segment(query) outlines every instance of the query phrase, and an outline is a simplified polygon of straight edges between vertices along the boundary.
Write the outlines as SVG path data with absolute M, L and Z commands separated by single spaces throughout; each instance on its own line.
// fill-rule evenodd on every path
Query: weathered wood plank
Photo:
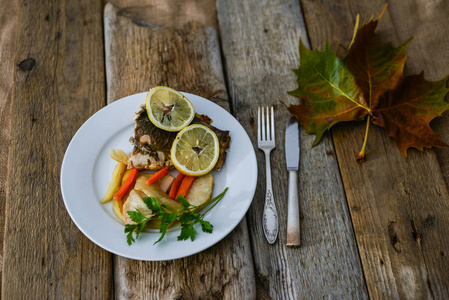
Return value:
M 150 23 L 154 26 L 160 26 L 181 29 L 187 22 L 196 21 L 207 27 L 211 27 L 215 29 L 218 27 L 216 15 L 216 5 L 214 0 L 185 0 L 181 1 L 177 0 L 112 0 L 111 3 L 121 9 L 122 13 L 131 16 L 137 22 Z
M 301 131 L 301 148 L 299 193 L 300 205 L 304 218 L 301 223 L 301 249 L 291 249 L 286 247 L 287 204 L 287 175 L 284 151 L 284 136 L 288 112 L 278 101 L 282 100 L 286 105 L 295 100 L 285 92 L 295 88 L 295 77 L 291 69 L 298 66 L 298 42 L 300 37 L 307 44 L 307 37 L 299 3 L 295 1 L 284 0 L 272 1 L 224 1 L 218 1 L 217 9 L 230 93 L 234 113 L 256 144 L 254 113 L 258 105 L 276 105 L 276 148 L 272 153 L 273 184 L 276 203 L 280 217 L 280 235 L 275 245 L 269 245 L 265 239 L 261 227 L 265 185 L 264 158 L 262 153 L 258 153 L 259 181 L 255 198 L 248 216 L 253 253 L 258 277 L 274 299 L 287 299 L 332 297 L 367 298 L 367 293 L 341 181 L 331 139 L 327 136 L 320 145 L 311 150 L 310 145 L 313 138 Z
M 217 35 L 213 29 L 194 22 L 189 23 L 180 29 L 168 28 L 151 28 L 151 25 L 139 26 L 110 4 L 105 7 L 105 39 L 107 82 L 107 100 L 111 102 L 127 95 L 148 90 L 155 85 L 165 85 L 180 90 L 197 94 L 209 99 L 229 109 L 221 64 Z M 232 299 L 241 297 L 250 299 L 255 297 L 255 289 L 254 272 L 246 223 L 244 219 L 239 226 L 227 237 L 216 245 L 201 253 L 187 258 L 164 262 L 148 262 L 136 261 L 116 256 L 114 260 L 115 264 L 115 294 L 117 298 L 193 299 L 220 298 Z
M 2 62 L 0 65 L 0 154 L 0 244 L 0 294 L 1 288 L 3 268 L 3 243 L 5 223 L 6 197 L 8 165 L 10 130 L 10 120 L 12 97 L 14 89 L 14 72 L 15 66 L 14 62 L 15 54 L 15 43 L 17 23 L 17 12 L 18 8 L 17 1 L 0 0 L 0 6 L 2 9 L 0 12 L 0 61 Z
M 363 141 L 365 127 L 363 123 L 337 126 L 332 130 L 332 134 L 350 210 L 370 296 L 375 299 L 393 297 L 422 299 L 427 298 L 445 299 L 449 297 L 449 261 L 446 253 L 449 246 L 449 211 L 448 194 L 434 150 L 427 150 L 422 153 L 415 150 L 408 150 L 409 158 L 405 159 L 399 153 L 392 139 L 388 138 L 383 130 L 373 125 L 370 129 L 367 150 L 367 162 L 358 165 L 354 160 Z M 407 63 L 407 72 L 424 69 L 433 72 L 433 79 L 439 78 L 449 67 L 446 55 L 449 42 L 442 31 L 428 32 L 434 25 L 437 14 L 421 19 L 422 11 L 417 7 L 427 7 L 426 1 L 412 1 L 406 4 L 402 1 L 394 1 L 380 21 L 378 31 L 380 38 L 386 41 L 391 40 L 396 44 L 417 33 L 423 38 L 424 34 L 430 42 L 434 39 L 442 39 L 445 50 L 436 53 L 442 57 L 428 56 L 434 49 L 424 41 L 414 41 L 407 52 L 412 54 Z M 352 29 L 356 14 L 360 12 L 362 20 L 380 12 L 385 4 L 383 1 L 357 1 L 321 2 L 308 0 L 302 2 L 312 47 L 317 48 L 323 47 L 326 40 L 330 41 L 331 49 L 336 49 L 341 56 L 346 50 L 352 36 Z M 445 20 L 439 20 L 435 29 L 442 28 Z M 432 14 L 440 8 L 434 6 L 426 12 Z M 446 6 L 441 3 L 441 9 Z
M 425 73 L 426 80 L 440 80 L 449 74 L 449 56 L 447 55 L 449 48 L 449 40 L 444 33 L 447 28 L 447 24 L 446 19 L 449 14 L 449 6 L 447 2 L 443 1 L 431 2 L 418 0 L 404 2 L 398 1 L 391 1 L 388 8 L 398 41 L 403 41 L 412 36 L 415 38 L 407 49 L 407 54 L 409 58 L 407 62 L 407 72 L 411 74 L 420 73 L 423 69 Z M 449 144 L 449 112 L 445 112 L 442 117 L 434 120 L 431 124 L 435 131 L 441 135 L 443 141 Z M 441 149 L 435 149 L 446 185 L 449 189 L 449 148 L 443 148 Z M 449 96 L 446 96 L 446 101 L 448 101 Z M 415 15 L 411 19 L 409 15 Z
M 15 88 L 12 96 L 11 107 L 10 153 L 8 163 L 8 182 L 6 196 L 7 201 L 2 294 L 3 299 L 64 299 L 71 298 L 100 299 L 111 298 L 112 266 L 111 255 L 93 244 L 84 237 L 71 220 L 64 207 L 59 188 L 60 169 L 65 149 L 76 130 L 88 117 L 104 105 L 104 65 L 102 35 L 102 9 L 100 1 L 18 1 L 16 52 L 7 64 L 19 65 L 15 69 Z

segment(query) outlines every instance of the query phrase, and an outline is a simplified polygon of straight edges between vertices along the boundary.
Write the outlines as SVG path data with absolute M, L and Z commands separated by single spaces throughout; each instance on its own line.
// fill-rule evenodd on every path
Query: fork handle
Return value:
M 265 236 L 267 240 L 272 245 L 276 240 L 278 233 L 278 216 L 275 204 L 272 190 L 271 173 L 270 156 L 270 152 L 266 150 L 265 154 L 266 160 L 266 192 L 264 208 L 263 215 L 263 228 Z
M 289 171 L 288 196 L 288 209 L 287 232 L 287 247 L 300 247 L 300 219 L 299 214 L 298 191 L 298 175 L 297 171 Z

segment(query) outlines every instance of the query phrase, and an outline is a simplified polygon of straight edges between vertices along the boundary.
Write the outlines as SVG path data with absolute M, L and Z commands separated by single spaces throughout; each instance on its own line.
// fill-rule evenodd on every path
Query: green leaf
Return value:
M 138 225 L 137 227 L 138 229 L 136 233 L 136 239 L 137 239 L 142 231 L 146 225 L 147 221 L 143 222 L 139 224 Z
M 138 223 L 142 222 L 145 218 L 145 216 L 141 213 L 137 211 L 129 211 L 127 212 L 129 216 L 133 222 Z
M 160 218 L 163 224 L 164 223 L 169 224 L 176 220 L 176 219 L 178 215 L 175 211 L 175 213 L 166 213 L 160 216 L 162 217 Z
M 207 221 L 201 220 L 199 220 L 200 223 L 202 227 L 202 231 L 208 233 L 212 233 L 213 229 L 213 227 L 211 223 Z
M 129 246 L 134 242 L 135 242 L 135 240 L 133 236 L 133 233 L 137 225 L 135 225 L 128 224 L 124 226 L 126 227 L 125 228 L 124 232 L 127 233 L 127 242 Z
M 298 105 L 292 105 L 288 108 L 289 112 L 295 115 L 304 127 L 307 133 L 316 135 L 316 139 L 313 145 L 317 144 L 326 130 L 330 129 L 333 125 L 339 122 L 360 119 L 369 113 L 370 110 L 363 98 L 363 93 L 356 85 L 354 77 L 339 57 L 326 45 L 323 51 L 314 50 L 312 51 L 306 48 L 300 40 L 300 64 L 299 69 L 294 70 L 297 75 L 298 88 L 288 94 L 298 97 L 302 99 L 302 103 Z
M 200 217 L 196 214 L 189 212 L 186 213 L 184 213 L 179 217 L 179 221 L 182 225 L 182 223 L 187 223 L 197 220 L 195 219 Z
M 194 240 L 197 233 L 192 224 L 188 223 L 184 223 L 186 224 L 181 224 L 181 232 L 179 236 L 177 238 L 178 242 L 180 240 L 186 240 L 190 238 L 192 242 Z
M 155 213 L 158 213 L 162 211 L 161 207 L 159 203 L 156 198 L 150 197 L 144 197 L 143 200 L 147 207 Z
M 178 202 L 179 201 L 183 208 L 183 211 L 187 211 L 192 205 L 186 200 L 186 198 L 181 195 L 180 194 L 177 198 Z

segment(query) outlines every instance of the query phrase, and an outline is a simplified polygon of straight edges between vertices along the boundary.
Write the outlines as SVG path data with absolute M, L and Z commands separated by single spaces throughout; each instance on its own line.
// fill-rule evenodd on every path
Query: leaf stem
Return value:
M 361 15 L 357 14 L 356 21 L 355 25 L 352 39 L 348 48 L 348 50 L 350 49 L 355 40 L 356 35 L 358 31 L 359 25 L 360 16 Z
M 368 132 L 369 132 L 370 120 L 371 116 L 369 114 L 367 118 L 367 123 L 366 127 L 365 136 L 362 148 L 360 152 L 359 153 L 356 158 L 357 162 L 364 162 L 365 160 L 365 151 L 367 142 Z

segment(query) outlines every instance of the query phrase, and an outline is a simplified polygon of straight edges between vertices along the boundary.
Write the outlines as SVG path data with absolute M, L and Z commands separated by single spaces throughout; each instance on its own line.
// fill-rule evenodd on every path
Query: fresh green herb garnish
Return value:
M 223 198 L 228 188 L 226 187 L 224 191 L 212 199 L 199 206 L 192 205 L 182 196 L 178 196 L 177 199 L 180 203 L 182 207 L 182 211 L 178 212 L 169 207 L 164 205 L 160 205 L 156 198 L 150 197 L 144 197 L 143 200 L 147 207 L 153 211 L 154 215 L 148 218 L 143 215 L 140 211 L 129 211 L 128 214 L 133 222 L 137 224 L 127 224 L 124 231 L 127 235 L 127 242 L 129 246 L 136 240 L 149 221 L 154 220 L 161 220 L 160 230 L 161 236 L 154 244 L 158 243 L 163 239 L 170 224 L 176 220 L 180 222 L 181 226 L 181 230 L 180 234 L 177 238 L 177 240 L 185 240 L 189 239 L 194 240 L 197 234 L 194 225 L 198 223 L 200 224 L 203 232 L 212 233 L 213 227 L 211 223 L 204 220 L 204 216 Z M 201 210 L 210 205 L 212 205 L 203 213 L 199 213 Z M 133 233 L 136 232 L 135 239 Z

